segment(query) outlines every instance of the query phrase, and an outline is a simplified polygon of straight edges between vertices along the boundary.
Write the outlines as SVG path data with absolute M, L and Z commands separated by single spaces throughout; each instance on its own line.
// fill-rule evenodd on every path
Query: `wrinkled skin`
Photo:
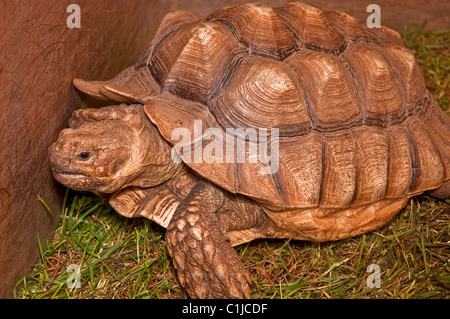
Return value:
M 75 190 L 111 193 L 129 186 L 151 187 L 159 184 L 169 179 L 180 169 L 170 158 L 170 145 L 162 139 L 157 130 L 149 121 L 143 112 L 141 106 L 115 106 L 99 109 L 84 109 L 75 111 L 70 123 L 71 128 L 65 129 L 61 132 L 57 140 L 49 149 L 50 160 L 54 177 L 63 184 Z
M 112 123 L 101 123 L 106 125 L 98 125 L 99 123 L 86 123 L 82 128 L 76 129 L 66 129 L 62 131 L 58 140 L 50 150 L 50 158 L 55 178 L 62 183 L 75 190 L 100 190 L 104 192 L 113 191 L 123 186 L 127 183 L 125 176 L 121 177 L 121 172 L 130 159 L 133 151 L 131 142 L 129 138 L 111 138 L 113 131 L 120 136 L 131 137 L 130 128 L 124 125 L 111 126 Z M 116 175 L 119 179 L 113 179 Z M 93 136 L 92 132 L 97 132 Z M 111 185 L 113 181 L 115 185 Z

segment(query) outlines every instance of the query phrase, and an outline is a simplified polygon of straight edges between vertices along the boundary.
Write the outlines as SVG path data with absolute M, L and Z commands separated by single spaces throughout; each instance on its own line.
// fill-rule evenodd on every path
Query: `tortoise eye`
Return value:
M 77 156 L 77 159 L 81 161 L 86 161 L 90 159 L 91 155 L 91 153 L 87 151 L 82 151 L 84 152 L 80 152 Z

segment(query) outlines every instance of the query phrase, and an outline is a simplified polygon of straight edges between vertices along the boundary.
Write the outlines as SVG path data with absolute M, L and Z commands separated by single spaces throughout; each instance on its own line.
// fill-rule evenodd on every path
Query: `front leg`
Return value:
M 237 253 L 231 246 L 222 222 L 220 222 L 216 212 L 224 205 L 225 197 L 223 190 L 201 181 L 197 183 L 186 198 L 179 206 L 175 212 L 169 224 L 166 237 L 169 251 L 173 259 L 180 281 L 192 298 L 249 298 L 249 277 Z

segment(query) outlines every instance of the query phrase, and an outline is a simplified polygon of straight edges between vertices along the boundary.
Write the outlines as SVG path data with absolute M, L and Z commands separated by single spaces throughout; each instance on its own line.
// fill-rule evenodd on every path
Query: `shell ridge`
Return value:
M 389 178 L 390 168 L 391 156 L 389 139 L 389 135 L 385 129 L 383 129 L 382 132 L 384 135 L 386 143 L 386 152 L 387 156 L 386 163 L 386 169 L 385 182 L 384 193 L 381 199 L 379 200 L 385 199 L 389 184 Z
M 207 104 L 210 111 L 213 116 L 216 116 L 212 112 L 214 111 L 210 106 L 214 104 L 214 103 L 222 94 L 224 92 L 229 88 L 235 77 L 237 72 L 242 64 L 243 59 L 242 55 L 237 54 L 232 58 L 229 66 L 225 68 L 225 72 L 221 75 L 222 79 L 218 84 L 211 94 L 211 98 L 209 99 Z
M 343 128 L 348 128 L 362 122 L 361 106 L 355 96 L 355 85 L 349 75 L 346 68 L 338 57 L 322 52 L 305 51 L 295 53 L 287 61 L 297 75 L 297 77 L 305 89 L 309 94 L 311 105 L 311 111 L 313 112 L 317 130 L 322 131 L 333 131 L 336 127 Z
M 228 28 L 217 22 L 202 20 L 191 31 L 191 35 L 186 44 L 180 51 L 176 60 L 175 60 L 167 74 L 164 84 L 165 89 L 178 95 L 190 100 L 199 101 L 205 105 L 209 105 L 210 103 L 220 91 L 226 77 L 231 73 L 230 69 L 234 68 L 238 62 L 239 58 L 246 53 L 244 48 L 232 35 Z
M 325 160 L 324 165 L 323 177 L 321 184 L 321 194 L 320 207 L 326 208 L 349 207 L 353 199 L 355 188 L 355 183 L 354 179 L 356 175 L 354 161 L 355 149 L 353 139 L 350 132 L 344 132 L 340 134 L 324 133 L 323 150 Z
M 407 109 L 406 107 L 408 102 L 406 97 L 406 93 L 397 76 L 392 76 L 392 78 L 395 82 L 401 97 L 403 103 L 402 107 L 405 113 L 407 113 Z M 384 58 L 389 69 L 389 71 L 392 75 L 396 75 L 390 61 L 389 60 L 386 56 L 386 54 L 385 50 L 380 49 L 382 48 L 372 46 L 373 51 L 374 50 L 380 55 Z
M 386 126 L 388 127 L 397 124 L 403 120 L 406 117 L 407 111 L 406 107 L 407 103 L 406 96 L 404 92 L 403 88 L 398 79 L 395 75 L 394 71 L 391 65 L 382 50 L 378 47 L 373 47 L 372 45 L 371 49 L 373 50 L 383 58 L 386 63 L 390 75 L 391 80 L 393 80 L 398 93 L 399 92 L 402 103 L 401 108 L 397 112 L 393 112 L 387 113 L 386 120 Z M 400 112 L 400 115 L 396 121 L 395 119 L 395 115 Z
M 362 117 L 362 121 L 361 125 L 365 125 L 367 116 L 366 111 L 367 113 L 367 108 L 364 100 L 362 96 L 361 95 L 361 88 L 352 69 L 347 61 L 342 55 L 338 57 L 339 61 L 343 64 L 351 79 L 355 91 L 354 92 L 356 97 L 358 101 L 357 101 L 360 106 L 360 109 Z
M 386 197 L 384 198 L 400 198 L 406 196 L 407 190 L 409 187 L 411 180 L 412 172 L 410 142 L 408 138 L 407 131 L 403 123 L 388 128 L 386 131 L 388 135 L 388 156 L 389 154 L 388 162 L 388 179 Z
M 382 54 L 367 45 L 356 45 L 342 57 L 347 61 L 350 68 L 348 70 L 353 76 L 354 81 L 362 99 L 364 107 L 365 114 L 363 123 L 372 126 L 387 127 L 393 124 L 398 124 L 405 118 L 406 112 L 405 103 L 401 94 L 398 82 L 394 80 L 395 74 Z M 356 75 L 355 70 L 360 72 Z
M 327 159 L 326 155 L 326 139 L 325 134 L 321 132 L 320 134 L 321 136 L 322 148 L 321 153 L 322 151 L 322 160 L 321 175 L 321 179 L 319 184 L 319 188 L 320 190 L 318 193 L 318 204 L 319 206 L 322 201 L 322 196 L 323 198 L 322 191 L 323 187 L 326 176 L 327 161 L 325 160 Z
M 353 127 L 350 131 L 350 137 L 352 141 L 353 145 L 353 155 L 352 162 L 355 169 L 354 180 L 354 189 L 352 197 L 350 201 L 350 206 L 355 200 L 355 199 L 357 192 L 357 186 L 359 182 L 358 173 L 357 173 L 360 168 L 358 167 L 357 152 L 357 143 L 355 137 L 354 131 Z
M 167 79 L 173 74 L 174 69 L 180 61 L 180 57 L 184 54 L 186 54 L 187 48 L 195 42 L 196 33 L 199 31 L 195 29 L 202 27 L 203 21 L 201 20 L 195 23 L 197 24 L 190 30 L 191 35 L 188 39 L 185 44 L 182 48 L 178 53 L 177 57 L 172 64 L 170 68 L 166 74 L 163 84 L 163 90 L 176 95 L 179 95 L 177 91 L 177 87 L 166 83 Z M 201 52 L 201 56 L 206 56 L 205 52 L 205 48 L 202 44 L 195 49 L 199 49 Z M 188 99 L 198 101 L 190 96 Z M 196 83 L 200 88 L 201 86 L 200 82 Z M 187 90 L 182 90 L 185 94 Z M 210 72 L 207 72 L 207 75 L 210 75 Z M 189 92 L 193 95 L 196 93 Z M 207 65 L 203 65 L 204 67 L 208 67 Z M 188 97 L 186 93 L 184 97 Z
M 450 179 L 450 117 L 444 114 L 440 114 L 435 111 L 439 111 L 439 106 L 434 101 L 434 109 L 431 113 L 435 114 L 430 114 L 428 119 L 424 120 L 423 124 L 435 148 L 437 149 L 440 156 L 441 160 L 444 165 L 445 175 L 445 181 Z M 446 121 L 447 119 L 447 123 L 443 123 Z
M 283 61 L 296 52 L 299 52 L 298 41 L 292 32 L 286 25 L 282 19 L 275 13 L 283 25 L 293 38 L 296 42 L 294 46 L 293 44 L 292 47 L 288 47 L 283 49 L 280 49 L 279 56 L 280 54 L 280 60 Z M 278 47 L 280 40 L 279 38 L 274 35 L 274 37 Z M 272 31 L 273 33 L 273 28 Z
M 407 194 L 410 193 L 411 189 L 412 189 L 417 179 L 419 174 L 418 173 L 419 168 L 418 166 L 417 159 L 418 153 L 415 148 L 411 130 L 410 129 L 406 124 L 405 122 L 406 133 L 407 131 L 407 136 L 409 144 L 411 163 L 411 177 L 409 186 L 406 192 Z
M 170 34 L 161 44 L 159 48 L 152 51 L 151 59 L 149 59 L 150 63 L 147 64 L 153 75 L 156 80 L 160 83 L 161 87 L 164 87 L 164 84 L 167 79 L 168 75 L 171 74 L 172 69 L 179 59 L 182 54 L 185 53 L 186 47 L 194 41 L 196 33 L 202 24 L 206 23 L 205 19 L 201 18 L 201 19 L 188 23 L 182 26 Z M 179 40 L 175 43 L 180 43 L 180 47 L 176 50 L 172 50 L 172 54 L 175 56 L 171 56 L 171 61 L 170 65 L 166 65 L 167 69 L 162 78 L 156 74 L 156 70 L 153 70 L 156 59 L 160 49 L 163 42 L 170 42 L 174 40 Z M 169 39 L 172 37 L 173 39 Z
M 253 3 L 246 3 L 235 7 L 223 9 L 211 14 L 207 19 L 220 22 L 229 28 L 236 39 L 247 47 L 250 55 L 255 55 L 274 58 L 281 61 L 291 54 L 297 48 L 297 41 L 280 17 L 277 14 L 274 8 L 263 4 Z
M 279 171 L 276 172 L 271 174 L 270 174 L 272 178 L 276 190 L 281 199 L 284 204 L 287 204 L 288 202 L 281 178 L 279 174 Z
M 327 18 L 326 12 L 312 5 L 298 2 L 289 3 L 274 9 L 290 32 L 294 34 L 294 38 L 305 48 L 316 51 L 326 52 L 335 55 L 340 55 L 345 49 L 346 36 Z M 317 37 L 316 34 L 320 32 L 324 35 L 321 37 Z M 295 24 L 290 20 L 296 20 Z M 331 41 L 331 43 L 327 43 L 326 40 Z
M 297 81 L 302 91 L 305 98 L 305 106 L 311 120 L 312 128 L 312 130 L 317 130 L 317 117 L 312 108 L 311 102 L 311 98 L 309 97 L 309 93 L 306 89 L 305 85 L 303 83 L 294 67 L 287 61 L 283 61 L 283 62 L 292 72 L 294 74 Z
M 414 117 L 411 117 L 406 123 L 407 129 L 411 143 L 412 157 L 412 163 L 413 177 L 410 186 L 407 191 L 407 196 L 413 196 L 417 194 L 430 189 L 439 187 L 431 177 L 432 174 L 436 174 L 435 179 L 440 179 L 440 184 L 442 184 L 444 177 L 444 164 L 441 157 L 432 140 L 420 121 Z
M 351 131 L 355 138 L 355 149 L 357 165 L 357 175 L 361 176 L 356 185 L 355 194 L 352 204 L 355 205 L 365 204 L 381 200 L 385 196 L 387 187 L 386 181 L 387 143 L 387 139 L 385 130 L 378 127 L 369 130 L 363 127 Z
M 158 49 L 162 43 L 166 41 L 168 37 L 172 35 L 179 30 L 189 24 L 194 22 L 193 19 L 201 20 L 201 16 L 191 12 L 182 10 L 178 10 L 169 13 L 164 16 L 161 22 L 158 27 L 154 36 L 149 45 L 138 58 L 138 62 L 136 63 L 135 68 L 139 68 L 145 65 L 148 66 L 151 59 L 154 51 Z M 172 23 L 176 20 L 176 16 L 182 14 L 186 18 L 180 22 L 174 24 Z M 171 25 L 168 30 L 167 25 Z M 159 33 L 163 33 L 162 35 Z

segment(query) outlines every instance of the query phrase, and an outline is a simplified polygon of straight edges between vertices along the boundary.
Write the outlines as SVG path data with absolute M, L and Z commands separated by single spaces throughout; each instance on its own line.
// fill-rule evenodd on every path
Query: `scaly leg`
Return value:
M 264 229 L 267 225 L 267 217 L 256 204 L 236 205 L 223 190 L 200 180 L 193 188 L 190 193 L 177 209 L 169 224 L 166 237 L 169 251 L 173 259 L 180 281 L 192 298 L 249 298 L 249 277 L 237 253 L 232 247 L 226 234 L 229 229 L 245 229 L 257 227 Z M 230 212 L 237 208 L 241 208 L 240 212 Z

